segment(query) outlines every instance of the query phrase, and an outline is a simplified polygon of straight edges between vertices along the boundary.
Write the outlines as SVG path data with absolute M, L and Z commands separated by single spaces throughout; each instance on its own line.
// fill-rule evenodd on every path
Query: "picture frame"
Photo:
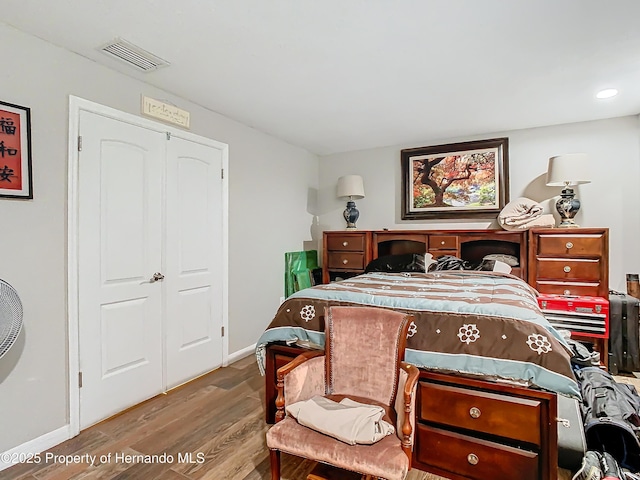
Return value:
M 485 218 L 496 217 L 509 200 L 508 137 L 405 149 L 401 150 L 402 176 L 402 220 L 448 218 Z
M 30 108 L 0 101 L 0 197 L 23 199 L 33 199 L 31 144 L 31 123 Z

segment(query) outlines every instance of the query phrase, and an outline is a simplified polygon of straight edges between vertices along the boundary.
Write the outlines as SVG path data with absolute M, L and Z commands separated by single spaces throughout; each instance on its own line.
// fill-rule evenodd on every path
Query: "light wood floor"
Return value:
M 250 356 L 231 365 L 195 380 L 184 386 L 150 400 L 117 416 L 85 430 L 75 437 L 41 454 L 42 463 L 38 465 L 20 464 L 0 472 L 0 480 L 74 480 L 78 479 L 193 480 L 266 480 L 270 478 L 268 451 L 265 442 L 265 434 L 268 427 L 264 421 L 264 378 L 260 376 L 254 357 Z M 316 463 L 282 454 L 282 479 L 287 480 L 304 480 Z M 173 456 L 150 464 L 136 463 L 121 456 L 142 454 Z M 412 469 L 406 480 L 433 480 L 442 478 Z M 65 455 L 85 456 L 74 459 L 67 466 L 62 462 Z M 92 465 L 86 460 L 86 455 L 96 455 L 96 464 Z M 185 463 L 185 454 L 192 454 L 193 463 Z M 561 478 L 570 479 L 568 472 L 563 472 Z M 105 461 L 100 462 L 101 455 Z

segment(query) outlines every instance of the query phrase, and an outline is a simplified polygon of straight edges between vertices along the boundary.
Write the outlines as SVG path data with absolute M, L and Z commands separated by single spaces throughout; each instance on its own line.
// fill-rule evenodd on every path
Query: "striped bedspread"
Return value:
M 499 381 L 503 380 L 541 388 L 579 399 L 581 394 L 570 364 L 571 353 L 563 339 L 542 315 L 536 300 L 536 291 L 518 277 L 492 272 L 446 271 L 426 273 L 369 273 L 338 282 L 313 287 L 294 293 L 280 307 L 273 320 L 257 342 L 256 351 L 259 365 L 263 368 L 265 347 L 269 343 L 277 341 L 311 343 L 324 346 L 324 309 L 331 305 L 358 305 L 377 306 L 410 313 L 415 317 L 409 329 L 405 360 L 421 368 L 481 376 Z

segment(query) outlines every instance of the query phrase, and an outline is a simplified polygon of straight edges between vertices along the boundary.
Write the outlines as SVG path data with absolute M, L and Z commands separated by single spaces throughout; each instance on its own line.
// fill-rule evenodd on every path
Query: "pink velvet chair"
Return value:
M 325 311 L 325 352 L 306 352 L 278 370 L 277 375 L 278 396 L 276 400 L 276 424 L 266 433 L 267 445 L 270 450 L 272 480 L 280 480 L 280 451 L 372 477 L 393 480 L 403 480 L 410 468 L 413 440 L 415 395 L 419 372 L 416 367 L 403 362 L 408 329 L 413 317 L 402 313 L 375 307 L 354 307 L 334 306 Z M 346 397 L 359 402 L 382 406 L 386 412 L 384 419 L 396 426 L 396 434 L 388 435 L 372 445 L 350 445 L 301 425 L 293 418 L 285 414 L 285 405 L 308 399 L 320 395 L 338 401 Z

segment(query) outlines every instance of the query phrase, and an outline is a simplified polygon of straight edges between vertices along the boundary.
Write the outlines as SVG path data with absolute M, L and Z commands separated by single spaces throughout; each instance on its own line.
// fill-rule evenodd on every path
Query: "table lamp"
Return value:
M 346 175 L 338 178 L 337 191 L 337 198 L 348 198 L 347 206 L 343 213 L 344 218 L 347 223 L 347 229 L 356 229 L 356 222 L 359 217 L 359 212 L 355 204 L 354 199 L 360 199 L 365 197 L 362 177 L 358 175 Z
M 589 183 L 591 181 L 588 177 L 588 166 L 586 154 L 579 153 L 554 156 L 549 159 L 546 186 L 560 186 L 564 187 L 561 193 L 561 197 L 556 203 L 556 208 L 561 218 L 560 228 L 579 227 L 573 220 L 580 208 L 580 202 L 575 196 L 574 191 L 571 186 Z

